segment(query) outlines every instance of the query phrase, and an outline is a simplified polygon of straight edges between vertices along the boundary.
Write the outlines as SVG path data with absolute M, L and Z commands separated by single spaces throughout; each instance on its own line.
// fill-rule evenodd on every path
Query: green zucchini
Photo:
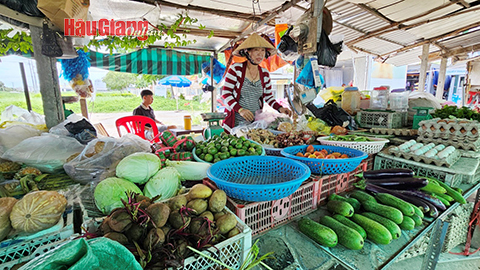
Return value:
M 415 227 L 422 225 L 422 220 L 418 215 L 414 214 L 414 215 L 410 217 L 414 220 L 415 224 Z
M 401 233 L 401 229 L 400 228 L 396 223 L 389 219 L 371 212 L 364 212 L 361 214 L 379 223 L 389 230 L 390 234 L 391 232 L 392 239 L 396 239 L 400 237 Z
M 436 194 L 436 196 L 441 197 L 448 201 L 449 202 L 455 202 L 455 201 L 452 197 L 447 194 Z
M 441 181 L 434 179 L 431 180 L 435 181 L 447 191 L 446 193 L 454 199 L 455 201 L 460 203 L 461 204 L 466 204 L 466 201 L 462 194 L 450 187 Z
M 439 194 L 431 193 L 427 193 L 431 196 L 439 200 L 447 207 L 451 205 L 449 201 L 444 198 L 440 196 L 437 195 Z
M 299 229 L 300 231 L 319 244 L 328 247 L 334 247 L 338 244 L 338 239 L 336 233 L 331 229 L 314 221 L 309 218 L 302 218 L 298 223 Z
M 352 206 L 354 209 L 354 211 L 359 211 L 360 209 L 361 204 L 360 203 L 357 199 L 353 198 L 348 198 L 335 194 L 331 194 L 328 199 L 329 200 L 336 200 L 345 201 L 352 205 Z
M 339 243 L 349 249 L 356 250 L 362 249 L 364 244 L 364 240 L 362 236 L 355 230 L 341 223 L 335 219 L 329 216 L 322 216 L 319 221 L 319 223 L 328 227 L 332 229 L 337 235 Z
M 351 217 L 354 213 L 354 209 L 352 205 L 345 201 L 336 200 L 332 200 L 327 203 L 327 209 L 331 212 L 335 214 L 340 214 L 347 217 Z
M 405 216 L 402 223 L 399 224 L 400 228 L 403 230 L 413 230 L 414 228 L 416 223 L 415 222 L 411 217 Z
M 367 234 L 367 238 L 375 243 L 384 245 L 388 244 L 392 241 L 392 237 L 390 232 L 384 226 L 377 222 L 362 215 L 358 214 L 354 214 L 352 217 L 353 221 L 361 226 L 365 230 Z
M 410 203 L 407 202 L 393 195 L 386 193 L 377 193 L 375 197 L 380 203 L 390 206 L 394 207 L 401 211 L 404 215 L 408 216 L 412 216 L 415 212 Z
M 365 201 L 372 201 L 376 202 L 375 198 L 371 195 L 363 191 L 359 190 L 355 190 L 351 192 L 349 196 L 354 198 L 358 200 L 358 201 L 362 203 Z
M 403 215 L 401 211 L 393 207 L 369 201 L 366 201 L 362 203 L 363 208 L 368 211 L 372 212 L 385 217 L 389 219 L 398 224 L 402 223 L 403 219 Z
M 424 217 L 424 215 L 420 208 L 419 208 L 416 206 L 412 204 L 410 205 L 413 207 L 415 214 L 416 215 L 420 217 L 422 220 Z
M 365 240 L 367 237 L 366 231 L 359 225 L 353 221 L 348 218 L 338 214 L 336 214 L 332 217 L 341 223 L 357 231 L 362 237 Z

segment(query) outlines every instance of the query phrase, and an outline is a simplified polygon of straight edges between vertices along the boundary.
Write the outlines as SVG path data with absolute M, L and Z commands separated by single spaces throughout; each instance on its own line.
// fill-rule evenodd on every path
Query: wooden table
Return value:
M 191 130 L 187 130 L 178 128 L 176 129 L 170 129 L 171 132 L 176 136 L 188 134 L 193 133 L 198 133 L 202 134 L 204 130 L 204 128 L 200 126 L 192 126 L 192 128 Z

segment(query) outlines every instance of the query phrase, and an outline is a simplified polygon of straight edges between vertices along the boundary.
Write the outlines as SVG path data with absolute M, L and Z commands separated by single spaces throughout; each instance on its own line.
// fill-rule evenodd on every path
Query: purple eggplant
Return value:
M 393 169 L 388 169 L 372 170 L 363 172 L 363 177 L 366 179 L 383 179 L 392 178 L 413 177 L 415 173 L 411 170 L 409 169 L 397 168 L 391 168 Z
M 405 195 L 395 190 L 393 190 L 382 187 L 367 183 L 365 186 L 365 190 L 374 193 L 387 193 L 395 196 L 403 200 L 413 204 L 418 207 L 423 211 L 421 212 L 427 213 L 430 209 L 428 205 L 422 200 L 421 201 L 418 197 L 410 196 Z
M 439 214 L 438 209 L 432 204 L 428 201 L 420 199 L 423 201 L 428 205 L 430 210 L 428 212 L 429 216 L 433 218 L 437 218 Z
M 424 187 L 428 184 L 428 180 L 423 178 L 403 177 L 401 178 L 378 179 L 367 179 L 367 183 L 370 183 L 376 185 L 381 186 L 385 188 L 397 190 L 418 189 Z
M 412 196 L 417 197 L 423 200 L 428 202 L 434 206 L 439 210 L 443 211 L 446 210 L 446 206 L 438 199 L 431 196 L 421 191 L 415 190 L 403 190 L 398 192 L 408 196 Z

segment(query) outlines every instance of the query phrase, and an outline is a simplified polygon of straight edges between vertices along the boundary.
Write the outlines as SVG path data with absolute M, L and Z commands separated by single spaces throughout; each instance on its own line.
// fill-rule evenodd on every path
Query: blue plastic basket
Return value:
M 329 154 L 335 152 L 348 155 L 351 158 L 337 159 L 316 159 L 296 156 L 297 152 L 305 153 L 307 145 L 300 146 L 293 146 L 285 148 L 280 152 L 286 157 L 297 160 L 307 165 L 313 174 L 321 175 L 324 174 L 337 174 L 350 172 L 357 168 L 363 159 L 368 158 L 368 154 L 362 151 L 344 147 L 320 145 L 314 145 L 315 151 L 320 151 L 323 149 L 327 150 Z
M 311 172 L 308 166 L 297 161 L 281 157 L 269 156 L 249 156 L 223 160 L 212 165 L 207 172 L 207 176 L 216 184 L 218 188 L 226 192 L 229 197 L 247 201 L 268 201 L 277 200 L 288 196 L 292 194 L 299 188 L 302 183 L 310 177 Z

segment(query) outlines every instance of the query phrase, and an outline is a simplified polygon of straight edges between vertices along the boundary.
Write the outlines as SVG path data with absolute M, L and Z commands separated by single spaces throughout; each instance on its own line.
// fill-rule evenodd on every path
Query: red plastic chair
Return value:
M 135 115 L 136 116 L 130 116 L 122 117 L 116 120 L 116 125 L 119 136 L 122 136 L 121 131 L 121 127 L 126 130 L 127 133 L 132 133 L 139 136 L 144 139 L 149 140 L 145 138 L 145 125 L 150 123 L 153 132 L 154 140 L 159 143 L 159 136 L 157 136 L 159 132 L 156 124 L 154 120 L 148 117 Z

